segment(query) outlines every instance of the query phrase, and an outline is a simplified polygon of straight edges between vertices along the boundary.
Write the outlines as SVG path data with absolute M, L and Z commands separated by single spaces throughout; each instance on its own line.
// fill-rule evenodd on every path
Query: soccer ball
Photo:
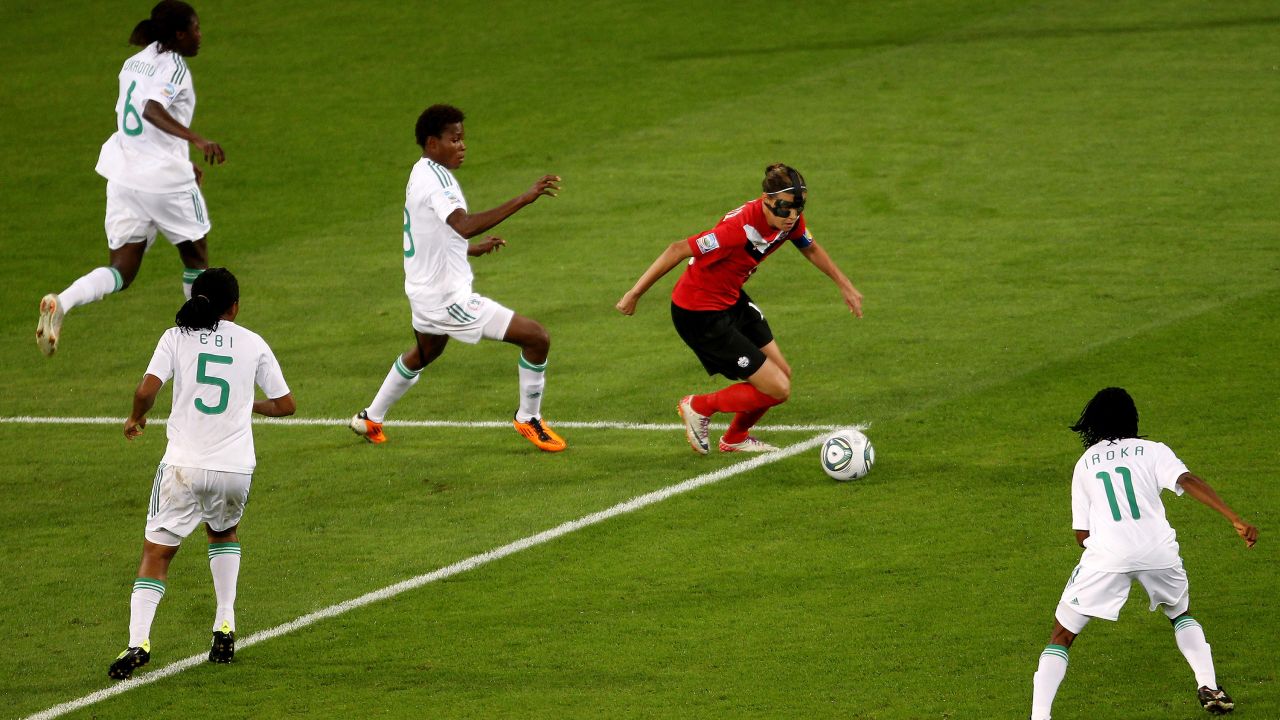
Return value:
M 823 470 L 832 478 L 838 481 L 849 481 L 861 478 L 868 474 L 874 462 L 875 452 L 870 440 L 861 432 L 852 428 L 845 428 L 835 432 L 826 439 L 821 448 L 821 459 Z

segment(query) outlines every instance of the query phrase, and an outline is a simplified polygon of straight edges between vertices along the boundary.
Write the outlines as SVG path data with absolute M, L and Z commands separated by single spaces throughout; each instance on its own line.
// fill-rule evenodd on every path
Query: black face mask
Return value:
M 779 199 L 771 206 L 767 206 L 770 211 L 776 216 L 780 218 L 785 219 L 790 217 L 790 212 L 793 208 L 798 216 L 803 211 L 805 206 L 805 202 L 803 198 L 795 202 Z
M 790 216 L 790 210 L 795 209 L 797 216 L 803 212 L 805 205 L 805 199 L 804 195 L 806 188 L 795 170 L 788 167 L 790 187 L 771 193 L 771 195 L 787 192 L 792 192 L 796 198 L 794 202 L 781 199 L 777 200 L 773 206 L 769 206 L 770 211 L 777 217 L 785 219 Z

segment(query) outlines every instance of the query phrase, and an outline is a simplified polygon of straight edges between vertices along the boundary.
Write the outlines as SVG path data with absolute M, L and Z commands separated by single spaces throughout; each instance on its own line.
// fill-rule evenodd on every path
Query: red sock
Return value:
M 782 402 L 756 389 L 748 382 L 740 382 L 713 393 L 694 396 L 691 401 L 693 410 L 702 415 L 711 415 L 718 412 L 749 412 L 766 409 Z
M 757 424 L 769 408 L 763 408 L 753 411 L 736 413 L 723 438 L 726 443 L 733 444 L 741 442 L 747 438 L 750 428 Z

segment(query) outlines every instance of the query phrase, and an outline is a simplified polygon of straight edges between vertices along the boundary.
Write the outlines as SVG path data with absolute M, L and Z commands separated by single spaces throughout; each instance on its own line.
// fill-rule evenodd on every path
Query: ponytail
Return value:
M 196 13 L 192 6 L 181 0 L 162 0 L 152 8 L 149 18 L 141 21 L 136 25 L 130 36 L 129 41 L 131 45 L 145 47 L 154 42 L 159 42 L 164 49 L 170 49 L 176 38 L 176 33 L 188 30 Z
M 153 21 L 149 18 L 141 21 L 136 25 L 131 34 L 129 40 L 129 44 L 141 47 L 145 47 L 156 41 L 157 30 Z
M 238 283 L 234 275 L 225 268 L 211 268 L 199 275 L 192 284 L 192 298 L 184 303 L 175 316 L 175 324 L 185 332 L 208 330 L 216 330 L 222 317 L 239 299 Z

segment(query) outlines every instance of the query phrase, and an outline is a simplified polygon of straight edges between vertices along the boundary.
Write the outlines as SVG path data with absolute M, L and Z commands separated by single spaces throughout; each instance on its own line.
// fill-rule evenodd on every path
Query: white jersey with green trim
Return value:
M 251 421 L 256 384 L 269 399 L 281 398 L 290 392 L 272 350 L 258 334 L 223 319 L 215 330 L 187 331 L 176 327 L 168 329 L 161 337 L 146 372 L 164 382 L 173 377 L 173 399 L 167 426 L 168 446 L 163 460 L 165 464 L 219 471 L 251 474 L 256 464 Z
M 187 141 L 165 132 L 146 120 L 143 115 L 148 100 L 157 102 L 180 124 L 190 127 L 197 101 L 191 74 L 184 58 L 174 51 L 161 51 L 159 43 L 153 43 L 126 60 L 119 74 L 119 96 L 116 106 L 116 131 L 102 146 L 96 170 L 102 176 L 125 187 L 149 193 L 179 192 L 196 188 L 195 174 L 189 158 Z
M 1072 507 L 1073 529 L 1089 531 L 1081 561 L 1082 566 L 1105 572 L 1125 572 L 1175 567 L 1179 562 L 1179 550 L 1175 532 L 1166 519 L 1160 492 L 1167 489 L 1180 496 L 1183 491 L 1177 480 L 1188 469 L 1171 449 L 1161 443 L 1138 438 L 1104 440 L 1087 449 L 1075 465 L 1072 483 Z
M 450 214 L 460 209 L 466 212 L 468 207 L 460 186 L 449 169 L 425 157 L 414 165 L 407 185 L 403 232 L 403 247 L 406 293 L 414 304 L 427 310 L 439 308 L 460 302 L 470 296 L 473 275 L 467 256 L 468 242 L 446 222 Z

